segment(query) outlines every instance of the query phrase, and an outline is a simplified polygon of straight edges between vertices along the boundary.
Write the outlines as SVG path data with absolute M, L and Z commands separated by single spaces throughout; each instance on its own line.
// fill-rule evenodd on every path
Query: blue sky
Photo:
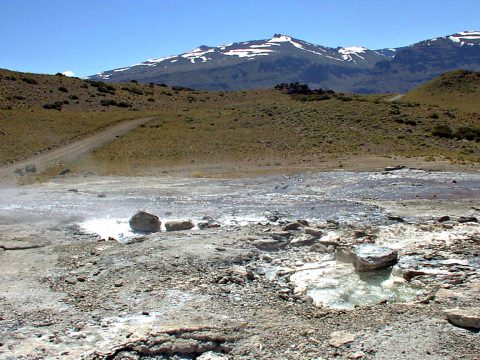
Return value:
M 408 45 L 417 41 L 465 30 L 480 30 L 480 0 L 447 1 L 441 0 L 278 0 L 99 0 L 0 0 L 0 67 L 21 71 L 48 73 L 72 71 L 78 76 L 84 76 L 154 58 L 185 52 L 200 45 L 217 45 L 231 42 L 269 38 L 275 33 L 287 34 L 309 42 L 333 47 L 361 45 L 373 49 Z

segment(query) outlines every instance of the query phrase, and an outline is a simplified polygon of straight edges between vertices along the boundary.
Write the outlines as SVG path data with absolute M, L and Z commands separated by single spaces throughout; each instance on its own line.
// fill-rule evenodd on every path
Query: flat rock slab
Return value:
M 32 239 L 28 238 L 25 239 L 21 238 L 23 239 L 1 240 L 0 241 L 0 249 L 7 250 L 25 250 L 39 248 L 44 247 L 48 245 L 48 242 L 36 239 Z
M 260 250 L 269 251 L 277 251 L 286 246 L 286 243 L 284 243 L 277 241 L 273 239 L 261 239 L 253 242 L 253 246 Z
M 350 343 L 354 341 L 356 337 L 355 334 L 350 333 L 346 331 L 335 331 L 331 333 L 329 341 L 329 344 L 334 347 L 338 348 L 346 344 Z
M 183 231 L 192 229 L 195 226 L 192 221 L 170 221 L 165 223 L 166 232 L 167 231 Z
M 460 308 L 450 309 L 445 311 L 445 315 L 448 321 L 454 325 L 464 328 L 476 329 L 480 329 L 480 307 L 472 307 L 470 308 Z
M 380 269 L 388 267 L 394 265 L 397 261 L 398 255 L 397 251 L 389 248 L 380 246 L 373 244 L 363 244 L 355 247 L 353 252 L 354 260 L 354 264 L 355 268 L 359 271 L 368 271 Z

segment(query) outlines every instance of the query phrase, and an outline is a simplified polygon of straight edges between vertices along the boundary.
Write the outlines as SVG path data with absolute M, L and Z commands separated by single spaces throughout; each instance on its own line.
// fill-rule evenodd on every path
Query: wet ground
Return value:
M 480 217 L 480 175 L 402 169 L 398 171 L 378 173 L 337 172 L 231 180 L 159 178 L 70 177 L 42 184 L 17 187 L 0 186 L 0 277 L 0 358 L 80 357 L 103 358 L 191 358 L 214 356 L 246 359 L 267 358 L 389 358 L 474 359 L 479 350 L 478 333 L 455 327 L 444 320 L 443 310 L 449 307 L 479 304 L 480 226 L 474 221 L 463 221 L 460 217 Z M 207 216 L 221 227 L 144 236 L 132 233 L 127 220 L 140 208 L 155 214 L 163 221 L 192 219 L 196 224 Z M 363 243 L 375 243 L 399 251 L 399 261 L 394 267 L 369 273 L 359 273 L 353 266 L 349 253 L 354 246 Z M 322 233 L 317 237 L 308 236 L 305 227 L 285 233 L 283 225 L 299 219 L 308 221 L 308 227 Z M 406 344 L 425 335 L 416 329 L 406 330 L 408 325 L 420 321 L 432 333 L 419 342 L 418 348 L 409 348 Z M 354 339 L 338 346 L 331 344 L 338 330 L 347 331 Z M 445 214 L 451 218 L 442 222 L 437 220 Z

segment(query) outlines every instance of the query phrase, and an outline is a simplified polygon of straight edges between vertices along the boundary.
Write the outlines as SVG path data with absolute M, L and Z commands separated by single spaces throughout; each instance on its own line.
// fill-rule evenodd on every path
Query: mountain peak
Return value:
M 274 34 L 272 38 L 268 41 L 271 42 L 288 42 L 292 41 L 292 37 L 291 37 L 287 35 L 276 33 L 278 34 Z

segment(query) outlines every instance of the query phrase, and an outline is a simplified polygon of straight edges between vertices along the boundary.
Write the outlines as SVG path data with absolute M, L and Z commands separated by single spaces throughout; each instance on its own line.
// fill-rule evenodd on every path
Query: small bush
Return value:
M 123 87 L 122 90 L 129 92 L 133 94 L 139 95 L 143 95 L 144 94 L 142 90 L 134 87 Z
M 172 86 L 172 90 L 177 91 L 193 91 L 194 89 L 182 86 Z
M 114 100 L 112 100 L 104 99 L 100 101 L 100 104 L 103 106 L 116 106 L 117 104 L 118 103 Z
M 406 119 L 405 124 L 412 126 L 416 126 L 417 124 L 418 123 L 414 120 L 407 120 Z
M 22 81 L 28 84 L 32 84 L 34 85 L 38 84 L 38 81 L 34 79 L 30 78 L 22 77 L 24 78 L 21 78 Z
M 451 127 L 447 125 L 438 125 L 434 127 L 432 131 L 432 135 L 437 137 L 451 139 L 454 137 L 454 133 Z
M 436 113 L 432 113 L 428 115 L 429 118 L 434 119 L 439 119 L 439 115 Z
M 454 137 L 458 139 L 463 140 L 476 141 L 480 141 L 480 129 L 476 128 L 466 127 L 462 127 L 455 131 Z
M 151 102 L 155 102 L 155 99 L 153 98 L 148 98 L 147 101 Z
M 126 102 L 119 102 L 117 105 L 117 107 L 126 108 L 132 107 L 132 105 Z
M 105 86 L 103 86 L 97 87 L 97 91 L 101 93 L 112 94 L 110 95 L 115 95 L 115 88 L 113 86 L 109 85 Z
M 139 82 L 136 80 L 132 80 L 129 82 L 137 84 Z
M 56 110 L 61 111 L 63 103 L 58 101 L 53 103 L 43 105 L 44 110 L 45 109 L 52 110 Z
M 68 89 L 65 87 L 62 86 L 58 88 L 58 91 L 68 93 Z
M 68 98 L 72 100 L 77 100 L 80 98 L 76 95 L 70 95 Z
M 319 101 L 332 99 L 330 95 L 325 93 L 326 94 L 322 94 L 304 95 L 293 95 L 293 99 L 304 102 L 311 101 Z
M 102 93 L 106 93 L 110 94 L 115 95 L 115 90 L 116 90 L 114 86 L 100 81 L 96 81 L 86 80 L 86 82 L 90 84 L 93 87 L 97 88 L 97 92 L 98 91 Z

